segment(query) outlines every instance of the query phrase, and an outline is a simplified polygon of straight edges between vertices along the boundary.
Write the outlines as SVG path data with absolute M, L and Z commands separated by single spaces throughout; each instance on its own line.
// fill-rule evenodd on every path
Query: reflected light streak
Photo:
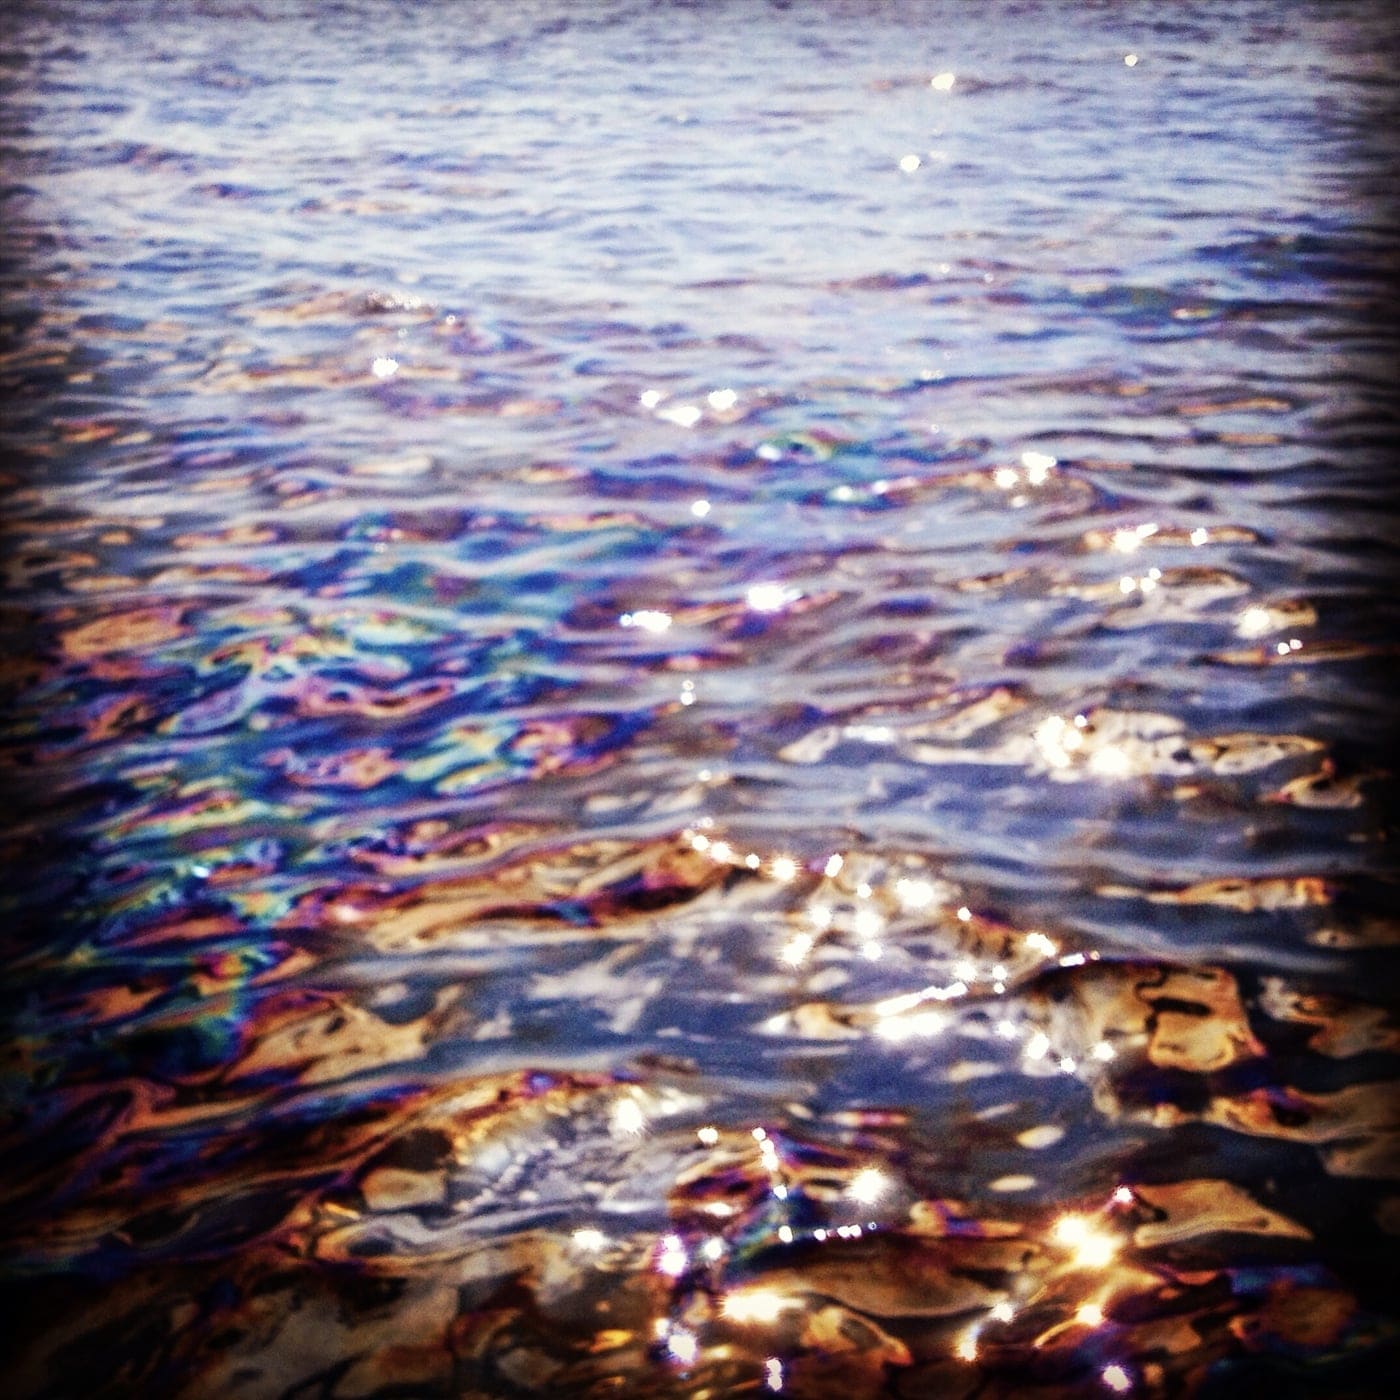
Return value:
M 636 628 L 653 633 L 660 633 L 669 629 L 672 623 L 671 615 L 659 610 L 646 609 L 623 613 L 619 618 L 619 624 L 625 628 Z
M 696 425 L 703 415 L 701 410 L 695 405 L 684 404 L 664 409 L 658 412 L 658 417 L 684 428 L 690 428 Z
M 726 1296 L 721 1305 L 721 1312 L 726 1319 L 740 1323 L 772 1323 L 786 1310 L 800 1306 L 797 1301 L 771 1289 L 755 1288 L 735 1291 Z
M 775 613 L 803 597 L 801 591 L 779 582 L 765 582 L 750 587 L 746 595 L 747 606 L 754 611 L 764 613 Z
M 1122 777 L 1129 773 L 1132 764 L 1128 756 L 1120 747 L 1108 745 L 1094 753 L 1090 758 L 1089 767 L 1096 774 L 1107 777 Z
M 1074 1266 L 1082 1268 L 1103 1268 L 1117 1255 L 1120 1243 L 1114 1236 L 1096 1229 L 1088 1218 L 1078 1215 L 1065 1215 L 1058 1220 L 1052 1231 L 1052 1237 L 1058 1243 L 1072 1250 Z M 1097 1316 L 1102 1320 L 1101 1310 Z
M 948 1026 L 948 1017 L 936 1011 L 925 1011 L 912 1016 L 882 1020 L 877 1028 L 877 1033 L 881 1038 L 898 1043 L 916 1037 L 930 1038 L 941 1033 Z

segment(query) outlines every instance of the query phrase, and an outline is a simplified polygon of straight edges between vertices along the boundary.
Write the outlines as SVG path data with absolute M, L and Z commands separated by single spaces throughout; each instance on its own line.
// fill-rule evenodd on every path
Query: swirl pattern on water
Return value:
M 1398 618 L 1387 584 L 1394 438 L 1391 159 L 1382 138 L 1397 33 L 1383 5 L 1094 8 L 847 4 L 670 6 L 205 4 L 174 12 L 123 0 L 102 9 L 38 2 L 4 20 L 6 445 L 3 763 L 16 799 L 5 831 L 5 1300 L 25 1339 L 8 1370 L 19 1396 L 930 1395 L 1373 1393 L 1395 1356 L 1396 1060 L 1389 666 Z

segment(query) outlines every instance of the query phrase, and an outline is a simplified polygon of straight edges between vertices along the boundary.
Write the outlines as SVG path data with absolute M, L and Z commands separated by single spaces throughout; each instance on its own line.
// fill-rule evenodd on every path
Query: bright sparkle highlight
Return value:
M 683 1243 L 679 1236 L 671 1234 L 662 1239 L 656 1262 L 657 1270 L 673 1278 L 681 1276 L 689 1266 L 689 1259 Z
M 947 92 L 952 89 L 956 81 L 955 74 L 949 71 L 944 71 L 934 76 L 930 81 L 930 87 L 937 91 Z
M 372 360 L 371 371 L 376 378 L 384 380 L 392 377 L 400 368 L 399 362 L 391 357 L 381 356 Z
M 747 607 L 756 612 L 767 613 L 777 613 L 803 596 L 799 590 L 777 582 L 765 582 L 749 587 L 746 596 Z
M 655 634 L 661 633 L 669 629 L 672 624 L 672 616 L 661 610 L 644 609 L 639 611 L 623 613 L 619 618 L 619 625 L 625 628 L 635 628 Z
M 720 1309 L 727 1319 L 741 1323 L 770 1323 L 776 1320 L 783 1311 L 796 1305 L 792 1300 L 772 1289 L 757 1288 L 736 1291 L 726 1295 Z
M 645 1133 L 647 1125 L 646 1117 L 640 1105 L 633 1098 L 624 1098 L 614 1104 L 611 1116 L 612 1131 L 617 1136 L 641 1136 Z
M 695 1334 L 684 1328 L 675 1328 L 670 1334 L 667 1340 L 667 1348 L 670 1355 L 676 1362 L 687 1366 L 693 1364 L 697 1358 L 699 1347 Z
M 890 1180 L 884 1172 L 874 1167 L 861 1169 L 847 1186 L 847 1194 L 859 1203 L 868 1205 L 873 1204 L 886 1194 L 890 1188 Z

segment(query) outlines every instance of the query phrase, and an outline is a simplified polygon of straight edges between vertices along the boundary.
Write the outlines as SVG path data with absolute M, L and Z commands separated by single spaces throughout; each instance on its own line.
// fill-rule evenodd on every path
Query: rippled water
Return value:
M 5 841 L 5 1310 L 21 1336 L 7 1393 L 27 1397 L 1379 1395 L 1395 1355 L 1396 1150 L 1392 731 L 1394 426 L 1394 24 L 1385 5 L 522 4 L 138 4 L 17 6 L 4 16 L 4 762 L 12 797 Z

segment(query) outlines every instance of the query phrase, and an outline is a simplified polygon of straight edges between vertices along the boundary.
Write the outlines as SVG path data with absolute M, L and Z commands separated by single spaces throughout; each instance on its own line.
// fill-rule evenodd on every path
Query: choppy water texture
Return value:
M 12 1032 L 3 1063 L 8 1396 L 159 1397 L 1382 1395 L 1394 1360 L 1397 1141 L 1389 663 L 1394 647 L 1393 88 L 1397 34 L 1385 4 L 1018 5 L 23 4 L 4 11 L 5 768 L 11 790 L 3 932 Z

